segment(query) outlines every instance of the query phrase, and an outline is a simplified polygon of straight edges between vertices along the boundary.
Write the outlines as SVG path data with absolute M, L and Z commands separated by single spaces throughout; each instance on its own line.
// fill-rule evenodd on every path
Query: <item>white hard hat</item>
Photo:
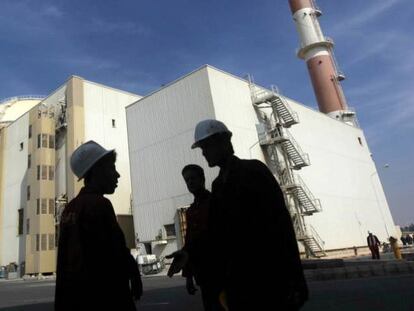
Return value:
M 224 123 L 220 121 L 212 119 L 205 119 L 207 120 L 200 121 L 196 126 L 194 136 L 194 141 L 195 141 L 191 147 L 193 149 L 199 147 L 198 143 L 202 140 L 203 140 L 215 134 L 222 133 L 227 133 L 232 134 L 228 129 Z
M 93 167 L 93 165 L 106 155 L 115 151 L 113 150 L 108 150 L 104 148 L 96 142 L 91 140 L 79 146 L 72 154 L 70 160 L 70 165 L 73 172 L 79 179 L 79 180 L 83 178 L 88 171 Z

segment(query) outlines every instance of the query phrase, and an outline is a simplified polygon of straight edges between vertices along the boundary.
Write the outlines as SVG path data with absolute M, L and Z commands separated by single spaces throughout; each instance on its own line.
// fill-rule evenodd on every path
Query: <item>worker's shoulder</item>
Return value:
M 89 193 L 83 192 L 78 195 L 75 199 L 70 202 L 74 205 L 81 206 L 84 211 L 95 213 L 93 212 L 103 212 L 107 209 L 111 209 L 112 205 L 109 199 L 105 198 L 103 195 L 95 193 Z
M 244 169 L 248 171 L 257 172 L 268 172 L 269 170 L 267 166 L 262 162 L 258 160 L 254 159 L 239 159 L 240 166 Z

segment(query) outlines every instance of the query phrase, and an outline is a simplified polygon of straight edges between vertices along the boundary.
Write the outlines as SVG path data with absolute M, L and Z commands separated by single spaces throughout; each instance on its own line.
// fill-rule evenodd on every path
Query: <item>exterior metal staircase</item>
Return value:
M 324 250 L 324 243 L 322 239 L 320 238 L 315 229 L 311 226 L 309 226 L 310 230 L 308 231 L 311 231 L 307 233 L 303 236 L 297 239 L 300 240 L 305 246 L 305 247 L 312 256 L 318 258 L 326 256 L 326 254 Z
M 308 154 L 304 153 L 296 141 L 287 129 L 285 129 L 280 126 L 276 125 L 276 127 L 268 131 L 266 137 L 260 141 L 260 145 L 280 144 L 281 147 L 285 152 L 287 154 L 290 161 L 293 169 L 298 170 L 305 166 L 309 166 L 310 164 L 309 158 Z
M 304 218 L 322 210 L 320 200 L 315 198 L 300 176 L 293 174 L 292 170 L 297 170 L 310 165 L 308 154 L 304 153 L 287 128 L 299 123 L 299 119 L 297 115 L 289 106 L 286 100 L 275 89 L 269 90 L 256 86 L 250 76 L 249 83 L 252 101 L 258 115 L 260 122 L 257 126 L 259 141 L 267 156 L 267 161 L 272 170 L 275 174 L 284 193 L 298 241 L 302 243 L 305 249 L 307 256 L 320 257 L 325 256 L 324 248 L 324 243 L 314 229 L 309 224 L 309 230 L 305 222 Z
M 299 175 L 289 174 L 290 175 L 287 179 L 286 177 L 282 178 L 284 182 L 283 183 L 282 189 L 294 197 L 297 201 L 303 215 L 309 216 L 314 213 L 321 212 L 322 208 L 321 207 L 320 200 L 315 198 L 302 179 Z

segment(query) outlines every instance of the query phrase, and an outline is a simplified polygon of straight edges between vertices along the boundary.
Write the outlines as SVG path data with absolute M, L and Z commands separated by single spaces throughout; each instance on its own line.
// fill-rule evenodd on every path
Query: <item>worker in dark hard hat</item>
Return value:
M 198 123 L 195 130 L 195 141 L 192 148 L 201 148 L 203 155 L 211 168 L 217 166 L 221 169 L 212 186 L 212 194 L 209 221 L 209 235 L 216 255 L 212 263 L 215 267 L 212 278 L 221 291 L 220 299 L 225 302 L 229 311 L 238 310 L 298 310 L 308 298 L 308 291 L 299 255 L 297 243 L 291 219 L 285 204 L 284 197 L 279 185 L 269 169 L 259 160 L 241 160 L 235 156 L 231 140 L 232 134 L 222 122 L 215 120 L 205 120 Z M 184 261 L 182 254 L 177 254 L 177 264 L 173 266 L 174 272 L 180 268 L 179 263 Z
M 75 149 L 71 157 L 70 164 L 73 172 L 80 179 L 84 179 L 85 186 L 81 189 L 79 194 L 67 205 L 62 214 L 60 222 L 60 231 L 58 248 L 55 311 L 70 310 L 136 310 L 134 299 L 139 299 L 142 294 L 142 287 L 141 278 L 135 261 L 126 245 L 125 238 L 117 221 L 111 202 L 103 196 L 114 193 L 120 176 L 115 167 L 116 155 L 115 150 L 107 150 L 92 140 Z

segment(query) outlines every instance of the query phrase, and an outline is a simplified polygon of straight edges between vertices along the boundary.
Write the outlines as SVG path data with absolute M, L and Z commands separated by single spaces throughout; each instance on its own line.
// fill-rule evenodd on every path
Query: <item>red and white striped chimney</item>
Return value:
M 300 48 L 297 53 L 298 57 L 306 61 L 308 69 L 320 111 L 338 120 L 349 121 L 349 119 L 344 120 L 344 116 L 349 116 L 350 111 L 348 111 L 346 100 L 343 93 L 340 81 L 344 79 L 344 75 L 339 73 L 332 50 L 334 44 L 332 40 L 324 36 L 319 24 L 318 17 L 322 14 L 316 6 L 313 0 L 289 0 L 289 2 L 292 13 L 300 39 Z

